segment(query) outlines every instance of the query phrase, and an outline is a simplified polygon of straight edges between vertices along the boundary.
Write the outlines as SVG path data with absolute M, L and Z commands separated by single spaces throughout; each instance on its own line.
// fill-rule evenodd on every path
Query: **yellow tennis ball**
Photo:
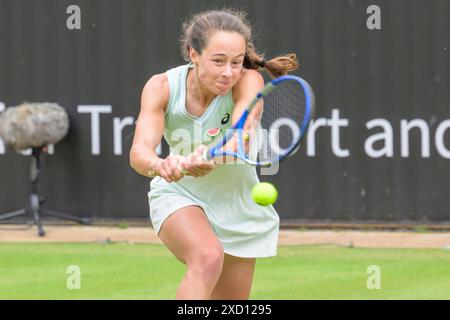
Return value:
M 251 194 L 254 201 L 258 204 L 262 206 L 265 206 L 273 204 L 276 202 L 278 196 L 278 192 L 276 188 L 270 183 L 266 182 L 262 182 L 257 184 L 252 188 Z

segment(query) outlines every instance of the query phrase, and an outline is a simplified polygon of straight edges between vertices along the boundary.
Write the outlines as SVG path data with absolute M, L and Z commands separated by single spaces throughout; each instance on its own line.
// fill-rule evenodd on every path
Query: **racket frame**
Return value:
M 262 167 L 267 167 L 277 162 L 281 161 L 295 150 L 296 150 L 305 134 L 311 119 L 314 115 L 315 101 L 314 94 L 310 85 L 303 79 L 299 77 L 290 75 L 285 75 L 269 81 L 265 86 L 249 104 L 243 112 L 236 124 L 231 128 L 227 130 L 227 134 L 223 137 L 221 141 L 214 146 L 206 150 L 203 155 L 204 160 L 208 161 L 215 157 L 222 156 L 231 156 L 242 160 L 251 165 Z M 276 86 L 285 81 L 296 81 L 301 85 L 305 98 L 305 115 L 299 128 L 300 130 L 300 134 L 296 142 L 290 147 L 288 151 L 278 157 L 277 161 L 269 161 L 260 162 L 254 161 L 246 157 L 242 135 L 244 126 L 248 116 L 255 106 L 259 102 L 272 91 L 276 89 Z M 219 151 L 234 135 L 237 130 L 237 152 L 225 151 Z

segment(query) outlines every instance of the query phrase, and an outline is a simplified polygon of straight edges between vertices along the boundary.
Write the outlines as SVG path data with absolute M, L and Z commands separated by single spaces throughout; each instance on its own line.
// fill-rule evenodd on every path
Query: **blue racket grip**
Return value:
M 215 154 L 214 149 L 210 150 L 211 149 L 206 149 L 203 153 L 203 160 L 208 161 L 209 161 L 213 158 L 214 154 Z

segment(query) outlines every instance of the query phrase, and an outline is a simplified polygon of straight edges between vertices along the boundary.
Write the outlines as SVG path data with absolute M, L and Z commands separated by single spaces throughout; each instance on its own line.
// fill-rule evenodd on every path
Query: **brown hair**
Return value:
M 298 62 L 295 54 L 289 54 L 276 57 L 267 61 L 264 60 L 263 56 L 257 53 L 252 40 L 252 34 L 251 27 L 246 17 L 246 13 L 241 11 L 236 11 L 229 9 L 224 9 L 220 10 L 212 10 L 203 12 L 195 15 L 188 21 L 183 24 L 183 30 L 181 42 L 183 57 L 186 61 L 190 61 L 189 54 L 190 47 L 194 49 L 200 54 L 207 45 L 209 37 L 213 31 L 225 31 L 236 32 L 243 36 L 246 42 L 247 46 L 246 52 L 243 64 L 244 68 L 257 70 L 261 68 L 265 68 L 269 72 L 271 76 L 276 77 L 283 75 L 298 68 Z

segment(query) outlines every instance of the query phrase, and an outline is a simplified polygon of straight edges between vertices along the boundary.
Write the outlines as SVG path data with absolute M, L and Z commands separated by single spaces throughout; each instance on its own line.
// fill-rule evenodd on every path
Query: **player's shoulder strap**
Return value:
M 188 70 L 191 66 L 191 64 L 185 64 L 187 65 L 182 65 L 171 69 L 166 72 L 168 80 L 170 93 L 169 100 L 165 113 L 167 114 L 172 111 L 177 102 L 183 94 L 186 84 L 186 78 Z

